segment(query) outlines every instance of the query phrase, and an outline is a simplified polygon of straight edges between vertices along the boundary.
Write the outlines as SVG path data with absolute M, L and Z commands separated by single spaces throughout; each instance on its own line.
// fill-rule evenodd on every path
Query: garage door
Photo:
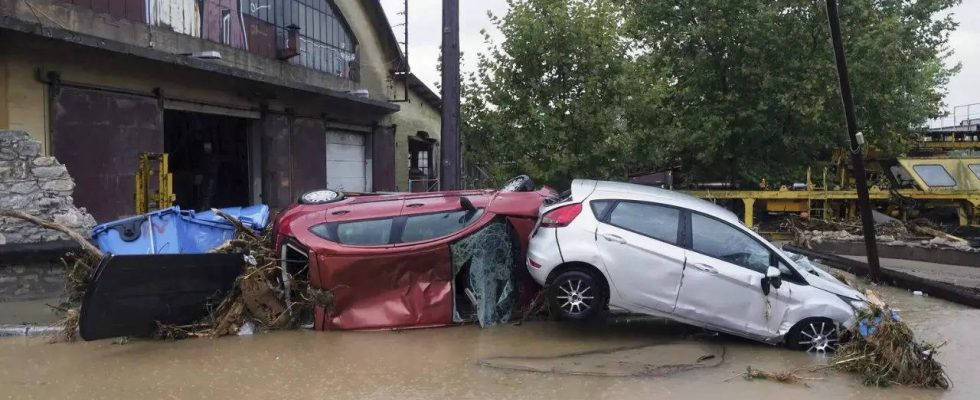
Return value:
M 57 159 L 64 163 L 77 185 L 74 192 L 75 204 L 85 208 L 100 222 L 105 222 L 134 212 L 135 173 L 140 152 L 163 152 L 163 135 L 162 112 L 157 99 L 93 90 L 62 87 L 58 90 L 52 90 L 52 152 Z
M 365 192 L 369 190 L 367 177 L 368 165 L 366 155 L 366 143 L 364 135 L 340 131 L 327 131 L 326 159 L 327 181 L 327 187 L 331 189 L 356 192 Z

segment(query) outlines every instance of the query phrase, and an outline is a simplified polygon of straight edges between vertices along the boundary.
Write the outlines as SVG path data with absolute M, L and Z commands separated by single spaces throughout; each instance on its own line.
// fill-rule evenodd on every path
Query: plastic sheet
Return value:
M 454 276 L 467 269 L 469 276 L 469 287 L 476 299 L 476 316 L 481 327 L 493 326 L 508 321 L 518 299 L 517 280 L 515 273 L 516 260 L 520 259 L 519 248 L 516 244 L 515 237 L 508 224 L 502 220 L 492 222 L 481 230 L 451 245 Z M 465 290 L 457 287 L 457 291 Z

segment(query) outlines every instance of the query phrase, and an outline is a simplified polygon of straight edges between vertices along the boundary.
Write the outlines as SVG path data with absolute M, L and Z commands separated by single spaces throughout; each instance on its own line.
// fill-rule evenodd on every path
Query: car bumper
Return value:
M 537 228 L 529 243 L 526 262 L 527 268 L 531 276 L 538 284 L 545 285 L 549 275 L 552 270 L 563 262 L 559 246 L 557 241 L 555 228 Z

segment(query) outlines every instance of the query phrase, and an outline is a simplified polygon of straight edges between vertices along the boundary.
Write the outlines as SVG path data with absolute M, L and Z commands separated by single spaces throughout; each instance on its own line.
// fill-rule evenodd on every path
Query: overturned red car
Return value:
M 306 260 L 311 287 L 332 291 L 335 299 L 331 307 L 317 307 L 314 314 L 315 329 L 381 329 L 436 326 L 475 321 L 486 327 L 506 321 L 513 311 L 529 301 L 537 289 L 524 267 L 528 240 L 543 202 L 555 197 L 555 193 L 547 188 L 535 191 L 530 177 L 520 176 L 510 181 L 500 191 L 480 190 L 419 193 L 346 195 L 328 190 L 306 193 L 299 202 L 281 213 L 275 224 L 276 246 L 284 260 Z M 297 265 L 283 265 L 296 271 Z

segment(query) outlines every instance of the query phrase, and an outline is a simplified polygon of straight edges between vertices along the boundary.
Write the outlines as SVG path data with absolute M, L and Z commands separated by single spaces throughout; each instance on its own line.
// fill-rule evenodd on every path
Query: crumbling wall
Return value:
M 26 132 L 0 130 L 0 209 L 18 210 L 65 225 L 84 234 L 96 224 L 95 219 L 83 209 L 73 206 L 72 192 L 75 185 L 64 166 L 54 158 L 42 155 L 42 144 L 31 138 Z M 20 300 L 58 296 L 64 286 L 64 267 L 57 259 L 25 263 L 7 258 L 0 260 L 0 301 Z M 0 217 L 0 248 L 36 244 L 68 239 L 64 234 L 43 228 L 19 219 Z
M 19 210 L 65 225 L 84 234 L 95 225 L 95 219 L 83 208 L 78 208 L 73 205 L 72 193 L 75 186 L 64 165 L 60 163 L 53 157 L 44 156 L 41 152 L 42 147 L 40 143 L 30 138 L 26 132 L 0 130 L 0 209 Z M 0 217 L 0 245 L 43 242 L 68 239 L 64 234 L 43 228 L 22 220 Z

